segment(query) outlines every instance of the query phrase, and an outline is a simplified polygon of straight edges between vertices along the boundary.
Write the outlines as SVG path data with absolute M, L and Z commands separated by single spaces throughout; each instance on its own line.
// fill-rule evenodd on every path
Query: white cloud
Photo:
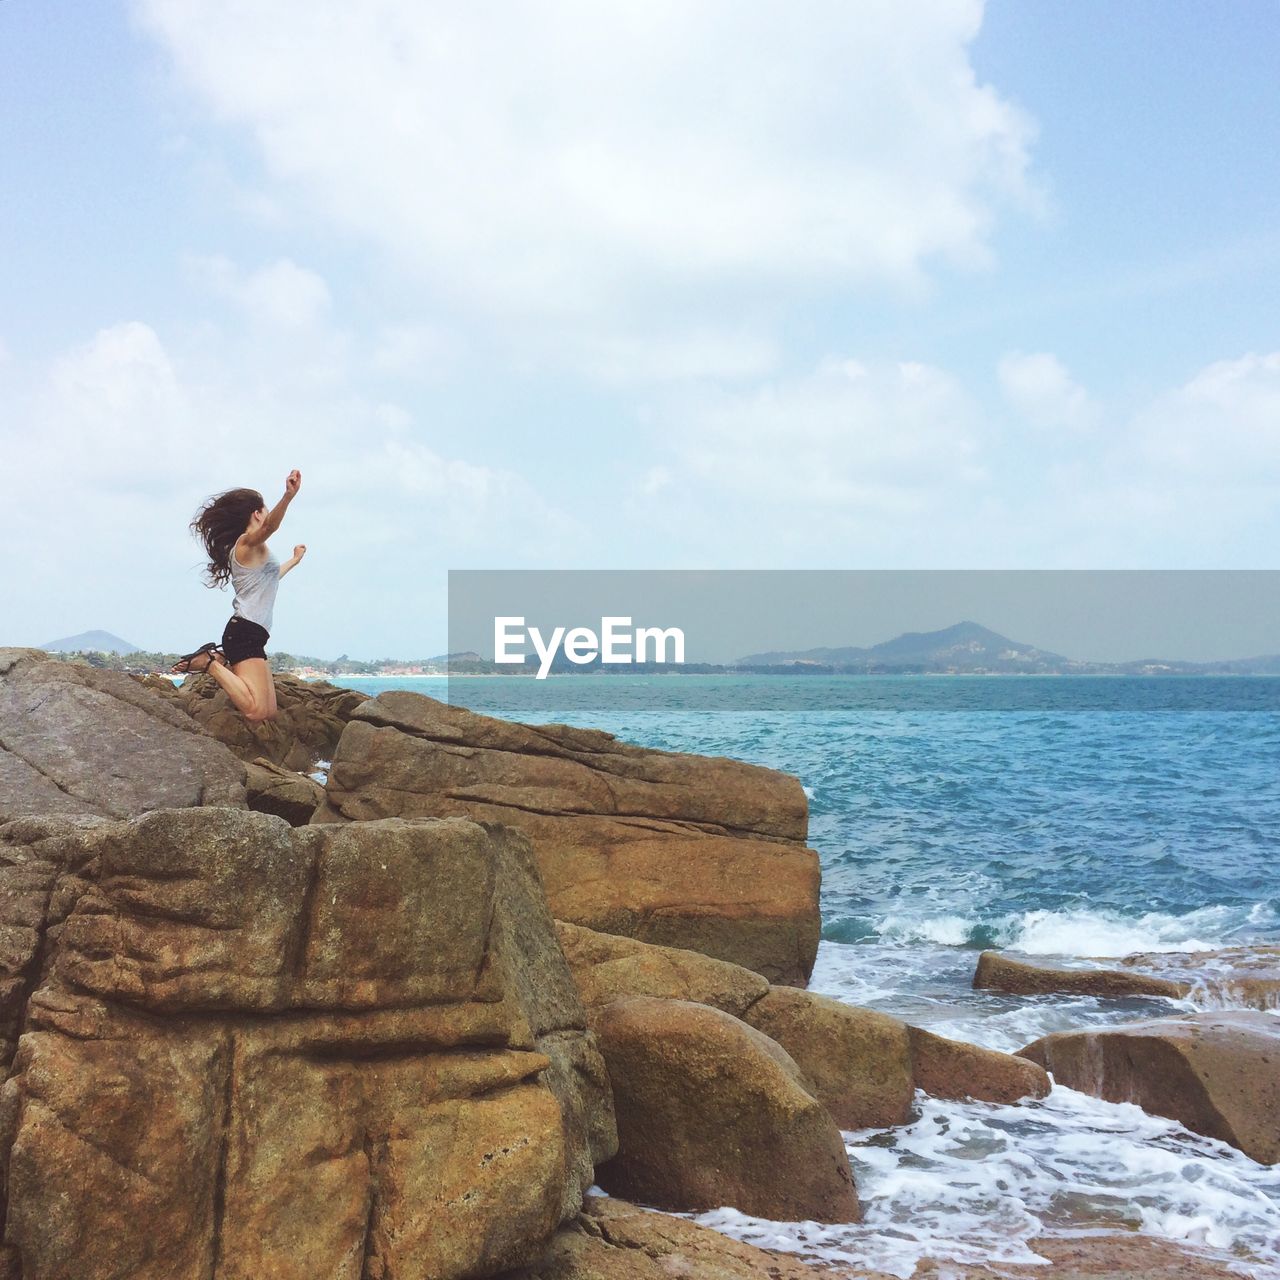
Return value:
M 6 603 L 28 632 L 0 636 L 0 642 L 33 641 L 101 625 L 144 645 L 182 646 L 194 629 L 222 626 L 230 599 L 198 588 L 199 551 L 186 526 L 204 496 L 237 485 L 257 487 L 274 502 L 290 467 L 302 467 L 305 489 L 278 541 L 286 550 L 298 539 L 310 547 L 307 572 L 281 620 L 290 627 L 280 643 L 313 652 L 368 651 L 372 636 L 400 636 L 403 653 L 422 643 L 417 619 L 431 616 L 449 567 L 476 562 L 526 564 L 561 558 L 586 535 L 581 525 L 541 494 L 514 466 L 476 456 L 465 444 L 430 442 L 419 412 L 371 396 L 360 384 L 358 366 L 339 367 L 327 381 L 312 376 L 313 350 L 301 342 L 290 364 L 287 343 L 260 361 L 251 336 L 237 343 L 206 325 L 170 349 L 152 327 L 137 321 L 114 325 L 43 367 L 23 368 L 20 384 L 0 388 L 0 454 L 21 464 L 0 468 L 0 542 L 11 551 Z M 326 350 L 331 338 L 322 328 L 315 341 Z
M 325 280 L 317 273 L 285 257 L 254 271 L 246 271 L 224 256 L 192 257 L 187 260 L 192 274 L 214 293 L 234 303 L 258 324 L 287 329 L 294 329 L 314 325 L 326 319 L 331 307 L 331 295 Z
M 1156 475 L 1179 475 L 1197 483 L 1246 487 L 1275 484 L 1280 480 L 1280 351 L 1267 354 L 1252 354 L 1211 364 L 1178 389 L 1160 396 L 1136 417 L 1134 451 L 1140 463 Z
M 223 0 L 134 0 L 139 19 L 171 55 L 180 80 L 216 119 L 249 131 L 265 160 L 269 198 L 351 230 L 450 298 L 479 313 L 626 325 L 625 310 L 700 313 L 715 288 L 750 292 L 773 303 L 875 283 L 913 287 L 934 262 L 981 263 L 1000 208 L 1036 201 L 1027 177 L 1031 124 L 1020 111 L 977 80 L 967 52 L 982 20 L 979 0 L 919 0 L 907 11 L 895 0 L 817 0 L 800 15 L 783 5 L 734 5 L 725 0 L 657 0 L 624 6 L 583 0 L 517 0 L 501 6 L 424 6 L 413 0 Z
M 1015 411 L 1034 426 L 1050 430 L 1085 431 L 1094 426 L 1098 418 L 1097 408 L 1083 388 L 1075 382 L 1058 358 L 1050 353 L 1025 354 L 1015 351 L 1000 359 L 997 370 L 1000 385 L 1006 399 Z
M 931 491 L 965 489 L 982 479 L 976 409 L 958 383 L 940 369 L 912 362 L 868 366 L 853 360 L 830 360 L 809 375 L 777 380 L 744 392 L 719 394 L 685 406 L 673 415 L 673 443 L 685 474 L 694 473 L 701 483 L 770 505 L 798 504 L 815 509 L 835 507 L 903 515 L 923 508 Z

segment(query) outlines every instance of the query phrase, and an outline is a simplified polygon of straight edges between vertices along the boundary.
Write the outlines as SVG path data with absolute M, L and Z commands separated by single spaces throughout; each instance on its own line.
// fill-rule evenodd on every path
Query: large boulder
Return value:
M 462 816 L 512 823 L 531 835 L 553 912 L 560 919 L 662 945 L 677 946 L 738 963 L 775 981 L 802 985 L 811 970 L 819 938 L 819 863 L 815 852 L 805 847 L 808 805 L 798 780 L 771 770 L 724 758 L 657 751 L 626 744 L 607 733 L 558 725 L 531 726 L 487 717 L 416 694 L 396 691 L 382 694 L 356 708 L 333 757 L 324 805 L 314 822 L 343 822 L 397 816 Z
M 1149 996 L 1177 999 L 1185 997 L 1190 989 L 1190 984 L 1131 970 L 1095 967 L 1054 967 L 1021 960 L 999 951 L 983 951 L 979 957 L 973 981 L 973 988 L 1018 995 L 1079 994 L 1105 998 Z
M 680 949 L 655 946 L 557 921 L 557 934 L 584 1002 L 590 1010 L 628 996 L 648 996 L 707 1004 L 744 1020 L 782 1046 L 805 1075 L 806 1086 L 843 1129 L 880 1128 L 904 1123 L 909 1117 L 916 1088 L 942 1098 L 1008 1102 L 1047 1095 L 1051 1085 L 1045 1072 L 1025 1059 L 944 1038 L 886 1015 L 791 987 L 771 986 L 752 970 Z
M 178 708 L 124 674 L 56 660 L 38 649 L 0 649 L 0 822 L 23 814 L 82 815 L 121 819 L 156 809 L 208 805 L 245 807 L 244 767 L 224 746 L 208 738 Z
M 746 1280 L 831 1280 L 833 1271 L 812 1266 L 793 1256 L 759 1249 L 687 1220 L 649 1211 L 618 1199 L 589 1195 L 578 1218 L 560 1229 L 543 1258 L 528 1268 L 512 1273 L 503 1280 Z M 857 1280 L 891 1280 L 885 1274 L 858 1269 Z
M 616 1148 L 607 1077 L 555 937 L 526 837 L 510 829 L 455 819 L 293 829 L 277 818 L 232 809 L 157 812 L 131 822 L 28 820 L 0 828 L 0 914 L 9 933 L 0 963 L 8 1019 L 23 1030 L 0 1103 L 8 1274 L 25 1280 L 240 1277 L 391 1276 L 427 1280 L 484 1275 L 540 1257 L 557 1225 L 576 1213 L 594 1168 Z
M 310 772 L 319 761 L 331 759 L 347 723 L 356 709 L 369 699 L 367 694 L 318 681 L 306 681 L 293 676 L 278 674 L 273 676 L 278 707 L 278 719 L 257 724 L 247 723 L 215 680 L 206 674 L 189 676 L 176 691 L 176 700 L 206 733 L 227 745 L 238 758 L 249 762 L 261 756 L 291 771 Z
M 1051 1072 L 1058 1083 L 1109 1101 L 1134 1103 L 1151 1113 L 1174 1119 L 1195 1132 L 1227 1142 L 1261 1163 L 1280 1163 L 1280 1021 L 1269 1014 L 1250 1012 L 1200 1014 L 1049 1035 L 1022 1049 L 1021 1054 Z
M 860 1219 L 860 1206 L 840 1132 L 823 1106 L 808 1093 L 802 1073 L 785 1052 L 769 1038 L 723 1011 L 688 1002 L 636 996 L 599 1009 L 592 1018 L 613 1086 L 619 1144 L 618 1156 L 596 1171 L 601 1187 L 613 1194 L 677 1211 L 702 1211 L 728 1205 L 750 1215 L 788 1221 L 852 1222 Z
M 752 970 L 681 948 L 659 946 L 616 935 L 606 934 L 562 921 L 556 921 L 557 936 L 584 1004 L 589 1008 L 600 1007 L 620 998 L 643 995 L 706 1004 L 739 1017 L 772 988 L 766 979 Z

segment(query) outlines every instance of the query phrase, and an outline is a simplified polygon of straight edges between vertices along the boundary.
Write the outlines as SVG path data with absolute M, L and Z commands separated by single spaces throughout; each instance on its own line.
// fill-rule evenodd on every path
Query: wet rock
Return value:
M 540 1257 L 557 1224 L 576 1213 L 593 1170 L 617 1145 L 604 1068 L 557 943 L 526 837 L 459 819 L 292 829 L 276 817 L 210 808 L 153 813 L 129 823 L 43 819 L 0 826 L 0 915 L 14 945 L 2 956 L 10 1016 L 23 1028 L 0 1107 L 7 1194 L 6 1240 L 22 1280 L 140 1276 L 203 1280 L 211 1274 L 292 1278 L 352 1274 L 441 1279 L 489 1274 Z
M 1187 953 L 1135 953 L 1120 960 L 1121 966 L 1175 982 L 1186 989 L 1186 997 L 1201 1007 L 1280 1009 L 1280 946 L 1248 946 Z
M 387 692 L 356 709 L 333 756 L 324 806 L 312 821 L 343 822 L 394 816 L 463 816 L 511 823 L 530 834 L 555 917 L 605 932 L 687 949 L 743 965 L 774 981 L 803 984 L 813 966 L 819 931 L 817 854 L 805 847 L 807 802 L 796 778 L 733 760 L 651 750 L 620 742 L 608 733 L 565 726 L 529 726 L 486 717 L 414 693 Z
M 1151 1113 L 1176 1120 L 1192 1131 L 1229 1143 L 1263 1164 L 1280 1162 L 1280 1025 L 1274 1017 L 1258 1012 L 1207 1013 L 1049 1035 L 1022 1049 L 1021 1054 L 1050 1071 L 1057 1082 L 1112 1102 L 1132 1102 Z
M 730 1015 L 704 1005 L 636 996 L 598 1009 L 592 1020 L 613 1086 L 619 1143 L 618 1156 L 597 1170 L 597 1180 L 607 1191 L 662 1208 L 698 1212 L 727 1204 L 754 1216 L 792 1221 L 851 1222 L 860 1218 L 860 1207 L 840 1132 L 825 1108 L 807 1092 L 801 1071 L 775 1042 Z
M 578 1218 L 559 1230 L 545 1256 L 532 1266 L 510 1274 L 503 1280 L 671 1280 L 676 1276 L 692 1280 L 819 1280 L 851 1273 L 812 1266 L 791 1255 L 762 1250 L 686 1220 L 644 1210 L 622 1200 L 589 1195 Z M 886 1275 L 858 1269 L 858 1280 L 890 1280 Z
M 1024 961 L 996 951 L 985 951 L 980 955 L 973 982 L 974 988 L 1019 995 L 1080 994 L 1108 998 L 1147 996 L 1181 999 L 1189 992 L 1190 984 L 1135 971 L 1103 968 L 1078 968 L 1052 967 Z
M 0 821 L 24 814 L 88 815 L 120 819 L 162 808 L 212 805 L 245 807 L 244 766 L 220 744 L 209 739 L 170 702 L 123 674 L 54 660 L 40 650 L 0 649 Z

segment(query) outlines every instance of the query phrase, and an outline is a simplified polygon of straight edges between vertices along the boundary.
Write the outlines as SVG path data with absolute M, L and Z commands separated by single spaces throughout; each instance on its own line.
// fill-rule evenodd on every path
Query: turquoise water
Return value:
M 1083 957 L 1280 942 L 1280 678 L 579 676 L 558 678 L 388 679 L 345 682 L 369 692 L 404 687 L 506 719 L 596 727 L 649 747 L 736 757 L 798 775 L 810 799 L 810 842 L 823 860 L 823 939 L 812 988 L 977 1043 L 1012 1052 L 1048 1031 L 1172 1014 L 1178 1007 L 1161 1000 L 1099 1001 L 1084 997 L 1011 998 L 971 990 L 978 949 L 1004 945 L 1042 956 Z M 1025 1242 L 1042 1230 L 1091 1224 L 1122 1226 L 1236 1251 L 1248 1275 L 1280 1275 L 1280 1174 L 1166 1121 L 1059 1089 L 1045 1102 L 1006 1107 L 922 1101 L 917 1124 L 885 1134 L 848 1135 L 849 1149 L 868 1209 L 866 1224 L 829 1229 L 753 1222 L 728 1210 L 707 1219 L 747 1239 L 908 1275 L 916 1257 L 1032 1259 Z
M 364 689 L 410 688 L 504 718 L 599 727 L 646 746 L 735 757 L 797 774 L 810 797 L 810 841 L 822 857 L 824 937 L 834 942 L 939 941 L 970 948 L 1025 943 L 1045 951 L 1060 920 L 1090 955 L 1191 942 L 1280 941 L 1280 679 L 740 677 L 580 677 L 540 680 L 507 678 L 349 682 Z

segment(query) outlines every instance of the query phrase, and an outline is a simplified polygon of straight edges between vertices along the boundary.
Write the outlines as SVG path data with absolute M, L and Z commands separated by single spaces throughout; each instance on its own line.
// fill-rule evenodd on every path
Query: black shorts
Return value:
M 221 645 L 230 666 L 250 658 L 266 658 L 265 644 L 269 638 L 269 633 L 260 625 L 237 615 L 233 615 L 224 629 Z

